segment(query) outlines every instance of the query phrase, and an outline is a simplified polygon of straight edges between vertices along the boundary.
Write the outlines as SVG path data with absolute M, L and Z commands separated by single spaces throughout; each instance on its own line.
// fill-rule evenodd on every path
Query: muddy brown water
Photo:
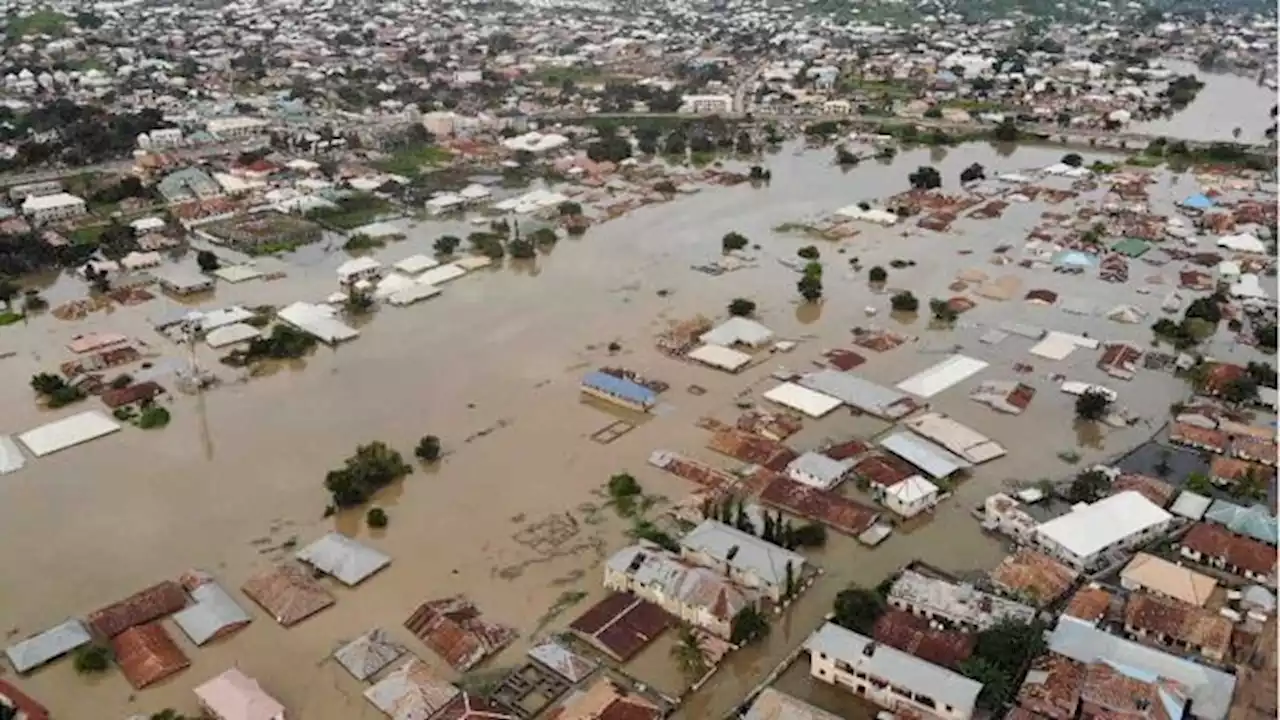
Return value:
M 341 642 L 382 626 L 451 680 L 458 676 L 400 626 L 420 601 L 463 592 L 493 620 L 514 625 L 525 635 L 491 664 L 515 665 L 541 619 L 568 589 L 588 594 L 548 624 L 554 632 L 600 596 L 600 561 L 624 545 L 626 524 L 601 506 L 600 488 L 613 472 L 632 471 L 649 493 L 678 499 L 694 488 L 647 466 L 649 452 L 663 447 L 721 464 L 693 424 L 700 417 L 736 418 L 735 397 L 746 387 L 757 397 L 777 368 L 806 369 L 825 348 L 851 346 L 851 327 L 879 322 L 862 314 L 868 304 L 888 315 L 888 298 L 870 291 L 864 276 L 829 258 L 819 318 L 796 303 L 796 273 L 778 262 L 808 242 L 769 229 L 905 189 L 907 174 L 931 158 L 921 149 L 842 173 L 831 165 L 830 151 L 772 155 L 770 186 L 709 189 L 599 226 L 533 262 L 456 279 L 436 298 L 411 307 L 380 309 L 351 344 L 319 349 L 302 363 L 244 381 L 203 347 L 197 359 L 227 381 L 201 397 L 175 396 L 171 426 L 149 433 L 128 426 L 115 435 L 35 461 L 0 481 L 0 517 L 7 539 L 0 551 L 0 619 L 10 637 L 23 637 L 192 568 L 206 568 L 230 589 L 287 555 L 287 541 L 309 542 L 332 527 L 357 536 L 393 556 L 391 567 L 353 590 L 326 581 L 338 604 L 288 630 L 254 607 L 252 626 L 210 646 L 195 648 L 167 621 L 171 634 L 192 660 L 192 668 L 154 687 L 135 693 L 116 670 L 90 682 L 61 660 L 19 682 L 60 717 L 117 717 L 169 707 L 195 712 L 191 689 L 234 663 L 257 678 L 299 718 L 329 720 L 381 717 L 360 695 L 363 687 L 326 658 Z M 731 709 L 769 669 L 819 624 L 837 592 L 851 582 L 871 585 L 915 557 L 952 570 L 981 570 L 999 561 L 1000 546 L 981 534 L 967 509 L 1005 484 L 1071 472 L 1053 454 L 1076 445 L 1069 400 L 1044 379 L 1047 363 L 1033 359 L 1038 396 L 1024 416 L 1002 417 L 966 399 L 980 379 L 1008 378 L 1029 342 L 982 349 L 971 336 L 967 350 L 992 362 L 992 369 L 932 399 L 932 405 L 1005 444 L 1010 455 L 976 471 L 928 524 L 870 551 L 839 535 L 812 559 L 827 571 L 759 646 L 734 655 L 679 716 L 712 719 Z M 66 323 L 45 315 L 24 326 L 0 328 L 0 350 L 17 354 L 0 362 L 0 432 L 16 433 L 94 404 L 44 413 L 36 408 L 26 378 L 67 358 L 66 341 L 89 330 L 127 332 L 181 362 L 186 354 L 152 331 L 146 319 L 178 304 L 163 299 Z M 759 317 L 782 337 L 806 338 L 792 354 L 778 354 L 736 376 L 669 359 L 653 349 L 653 334 L 669 319 L 719 315 L 735 296 L 755 299 Z M 324 519 L 323 477 L 360 443 L 383 439 L 408 456 L 420 436 L 440 435 L 447 456 L 377 495 L 391 519 L 384 533 L 371 534 L 355 511 Z M 893 285 L 915 288 L 919 297 L 937 296 L 970 261 L 949 254 L 948 237 L 870 228 L 845 244 L 869 266 L 908 256 L 920 264 L 890 273 Z M 671 384 L 659 413 L 607 446 L 588 438 L 621 416 L 579 399 L 577 382 L 587 368 L 620 364 Z M 321 300 L 335 289 L 334 269 L 344 257 L 312 248 L 299 263 L 264 260 L 261 266 L 290 273 L 284 280 L 218 286 L 215 303 L 252 305 Z M 1002 172 L 1045 166 L 1061 158 L 1060 149 L 1025 148 L 1004 157 L 985 144 L 951 148 L 940 168 L 949 190 L 972 161 Z M 1046 206 L 1026 203 L 996 221 L 958 221 L 969 247 L 1021 239 Z M 1105 321 L 984 299 L 963 317 L 966 324 L 1028 318 L 1076 331 Z M 910 345 L 870 358 L 858 373 L 890 385 L 945 358 Z M 762 246 L 755 266 L 714 278 L 689 269 L 720 254 L 719 238 L 735 229 Z M 409 239 L 376 252 L 387 263 L 423 251 L 442 233 L 466 235 L 469 224 L 421 222 L 408 227 Z M 1163 411 L 1182 386 L 1168 378 L 1142 375 L 1122 390 L 1126 401 Z M 869 420 L 836 413 L 805 428 L 797 446 L 868 431 Z M 84 294 L 80 282 L 59 277 L 46 290 L 52 304 Z M 1104 381 L 1084 356 L 1062 364 L 1074 379 Z M 1144 440 L 1141 429 L 1109 430 L 1108 449 Z M 655 662 L 647 682 L 671 687 L 676 668 Z M 1145 328 L 1104 324 L 1106 332 L 1146 343 Z M 1092 282 L 1100 296 L 1132 298 L 1132 288 Z M 1022 271 L 1047 287 L 1081 281 Z M 1246 351 L 1224 345 L 1223 358 Z

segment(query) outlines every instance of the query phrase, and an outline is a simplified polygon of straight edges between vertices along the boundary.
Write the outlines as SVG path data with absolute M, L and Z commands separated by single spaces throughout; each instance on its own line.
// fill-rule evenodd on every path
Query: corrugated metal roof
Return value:
M 390 564 L 391 558 L 385 554 L 337 532 L 330 532 L 298 551 L 295 556 L 299 560 L 308 564 L 350 586 L 356 585 Z
M 369 702 L 395 720 L 419 720 L 433 716 L 448 704 L 461 691 L 437 676 L 427 665 L 417 658 L 412 658 L 379 682 L 365 691 L 364 695 Z
M 1219 499 L 1213 501 L 1206 513 L 1204 519 L 1221 525 L 1238 534 L 1247 536 L 1272 545 L 1277 545 L 1277 540 L 1280 535 L 1280 527 L 1276 519 L 1264 505 L 1256 505 L 1246 508 L 1224 500 Z
M 916 406 L 915 402 L 907 395 L 896 390 L 879 385 L 852 374 L 833 370 L 822 370 L 802 376 L 796 383 L 802 386 L 837 399 L 847 405 L 880 417 L 895 419 L 910 413 Z
M 906 431 L 899 431 L 879 442 L 881 446 L 915 466 L 934 478 L 945 478 L 961 469 L 969 466 L 968 462 L 945 449 Z
M 17 672 L 24 673 L 43 665 L 90 642 L 92 638 L 84 624 L 76 619 L 69 619 L 63 623 L 8 647 L 5 652 Z
M 554 641 L 550 641 L 532 648 L 527 653 L 529 657 L 553 671 L 571 683 L 577 683 L 587 678 L 599 665 L 565 648 Z
M 190 666 L 190 661 L 172 639 L 159 622 L 131 627 L 114 638 L 111 643 L 114 657 L 126 678 L 135 689 L 143 689 Z
M 25 466 L 25 458 L 17 444 L 10 435 L 0 435 L 0 476 L 18 471 Z
M 336 599 L 299 567 L 292 565 L 283 565 L 268 569 L 251 578 L 242 586 L 242 591 L 257 603 L 282 625 L 289 627 L 334 604 Z
M 617 377 L 601 371 L 594 371 L 585 375 L 582 381 L 582 385 L 610 394 L 634 403 L 647 406 L 655 404 L 657 400 L 657 394 L 649 388 L 629 380 Z
M 188 604 L 188 597 L 184 589 L 179 583 L 170 580 L 164 581 L 140 591 L 120 601 L 95 611 L 88 616 L 87 621 L 94 634 L 104 639 L 112 638 L 130 628 L 147 623 L 183 609 Z
M 358 680 L 364 681 L 392 663 L 407 652 L 405 647 L 391 639 L 383 629 L 376 628 L 369 631 L 337 650 L 334 655 L 335 659 Z
M 191 606 L 173 615 L 173 619 L 186 635 L 197 645 L 202 645 L 218 637 L 224 636 L 251 622 L 251 616 L 238 605 L 232 596 L 217 583 L 207 582 L 191 590 L 190 594 L 196 602 Z
M 773 688 L 765 688 L 755 700 L 743 720 L 841 720 L 838 716 L 827 712 Z

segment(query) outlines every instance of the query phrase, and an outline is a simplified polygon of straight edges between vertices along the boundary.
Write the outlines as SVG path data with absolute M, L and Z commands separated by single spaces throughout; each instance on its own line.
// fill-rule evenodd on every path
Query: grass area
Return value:
M 12 41 L 28 35 L 40 35 L 61 36 L 65 31 L 69 17 L 53 10 L 41 9 L 27 15 L 21 16 L 10 21 L 6 29 L 6 36 Z
M 1158 167 L 1164 164 L 1163 158 L 1144 155 L 1136 155 L 1126 159 L 1125 164 L 1127 165 L 1148 168 L 1153 168 Z
M 604 82 L 609 77 L 596 68 L 568 67 L 543 67 L 535 70 L 528 76 L 530 80 L 536 81 L 545 85 L 558 86 L 568 81 L 578 84 Z
M 390 202 L 372 194 L 359 193 L 337 200 L 337 208 L 323 208 L 314 210 L 308 213 L 308 218 L 329 228 L 341 231 L 348 231 L 375 222 L 395 209 Z
M 423 144 L 402 148 L 393 153 L 390 158 L 373 163 L 376 168 L 384 172 L 411 177 L 416 177 L 422 174 L 424 166 L 448 164 L 453 155 L 446 149 L 433 145 Z
M 0 326 L 7 326 L 21 321 L 25 317 L 21 314 L 10 310 L 6 310 L 0 313 Z
M 67 238 L 73 245 L 96 245 L 108 225 L 104 223 L 102 224 L 90 225 L 79 227 L 65 234 Z

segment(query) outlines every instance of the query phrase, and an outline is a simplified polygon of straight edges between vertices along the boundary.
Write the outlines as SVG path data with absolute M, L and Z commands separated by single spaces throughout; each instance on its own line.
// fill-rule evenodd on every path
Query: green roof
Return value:
M 1111 246 L 1112 251 L 1131 258 L 1138 258 L 1150 250 L 1150 244 L 1143 240 L 1135 238 L 1126 238 Z

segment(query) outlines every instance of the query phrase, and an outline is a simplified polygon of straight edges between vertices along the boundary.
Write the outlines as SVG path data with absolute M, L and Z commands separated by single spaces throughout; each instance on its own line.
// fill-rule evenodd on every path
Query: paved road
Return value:
M 130 158 L 83 166 L 69 167 L 49 168 L 20 173 L 0 174 L 0 186 L 10 186 L 59 179 L 87 173 L 122 173 L 130 171 L 136 162 Z M 224 155 L 234 152 L 241 152 L 266 146 L 266 140 L 254 140 L 190 148 L 181 148 L 164 153 L 185 160 L 196 160 Z

